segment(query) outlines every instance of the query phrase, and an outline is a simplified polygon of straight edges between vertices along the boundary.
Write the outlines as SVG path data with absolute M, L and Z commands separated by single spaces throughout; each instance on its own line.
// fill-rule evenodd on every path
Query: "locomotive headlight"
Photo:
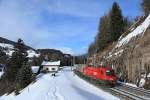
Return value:
M 110 81 L 113 81 L 112 77 L 111 79 L 110 77 Z
M 97 75 L 97 72 L 94 72 L 93 75 Z

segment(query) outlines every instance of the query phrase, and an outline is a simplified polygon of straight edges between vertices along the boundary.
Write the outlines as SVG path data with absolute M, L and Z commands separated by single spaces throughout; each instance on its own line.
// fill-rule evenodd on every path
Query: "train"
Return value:
M 100 67 L 87 66 L 83 66 L 85 67 L 79 68 L 81 69 L 77 71 L 81 71 L 79 72 L 81 73 L 85 76 L 89 77 L 93 79 L 101 81 L 101 83 L 105 83 L 106 85 L 106 83 L 110 85 L 115 86 L 117 82 L 118 79 L 117 76 L 112 68 L 110 67 L 98 66 Z

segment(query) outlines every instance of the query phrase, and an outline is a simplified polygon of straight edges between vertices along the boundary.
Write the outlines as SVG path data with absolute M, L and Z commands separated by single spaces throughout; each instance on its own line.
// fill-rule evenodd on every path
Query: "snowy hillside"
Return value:
M 0 43 L 0 47 L 12 49 L 15 47 L 13 45 L 4 43 Z
M 39 75 L 36 82 L 30 85 L 22 91 L 20 95 L 16 96 L 15 97 L 13 93 L 9 95 L 5 95 L 1 97 L 0 96 L 0 100 L 117 100 L 119 99 L 115 97 L 110 94 L 107 93 L 100 89 L 99 89 L 92 85 L 79 78 L 78 76 L 73 76 L 75 75 L 71 72 L 70 68 L 65 68 L 64 70 L 56 74 L 56 77 L 53 77 L 49 74 L 47 74 Z
M 0 43 L 0 46 L 5 53 L 10 56 L 11 56 L 14 51 L 14 46 L 10 44 L 2 43 Z
M 141 36 L 144 32 L 145 34 L 145 32 L 149 26 L 150 24 L 150 13 L 149 15 L 142 24 L 137 27 L 136 29 L 132 29 L 132 32 L 128 34 L 128 35 L 123 38 L 121 38 L 116 46 L 117 47 L 119 47 L 123 45 L 128 43 L 131 39 L 132 38 L 136 36 L 141 34 Z M 122 36 L 121 35 L 121 37 L 122 37 Z
M 132 26 L 130 29 L 130 33 L 124 37 L 123 38 L 124 33 L 122 36 L 121 35 L 117 43 L 113 49 L 108 53 L 109 54 L 103 57 L 106 59 L 110 59 L 114 57 L 118 57 L 122 55 L 124 53 L 125 49 L 125 48 L 122 47 L 129 43 L 130 40 L 135 37 L 139 35 L 142 37 L 143 36 L 145 32 L 148 28 L 150 25 L 150 13 L 149 16 L 142 22 L 144 23 L 142 23 L 138 26 L 135 28 L 135 24 L 138 24 L 136 23 L 133 25 Z
M 120 77 L 128 76 L 124 79 L 132 80 L 134 84 L 137 84 L 138 81 L 134 81 L 139 79 L 139 87 L 144 87 L 145 84 L 148 84 L 148 80 L 146 83 L 146 74 L 144 73 L 149 73 L 148 69 L 145 68 L 145 66 L 150 64 L 150 33 L 150 14 L 146 17 L 141 17 L 129 30 L 128 34 L 125 37 L 124 35 L 126 34 L 123 34 L 120 38 L 112 47 L 103 57 L 108 62 L 112 64 L 113 68 L 118 69 L 116 68 L 121 69 L 121 70 L 118 75 Z M 142 77 L 138 79 L 135 78 L 138 77 Z M 147 77 L 149 77 L 148 75 Z M 144 74 L 141 74 L 142 73 Z
M 0 43 L 0 46 L 5 53 L 10 56 L 11 56 L 14 51 L 14 46 L 10 44 L 2 43 Z M 29 49 L 31 50 L 27 50 L 28 56 L 30 58 L 35 57 L 33 56 L 37 57 L 40 55 L 38 54 L 33 50 Z
M 27 50 L 28 56 L 26 57 L 33 58 L 35 55 L 35 57 L 39 57 L 41 55 L 39 54 L 34 51 L 30 49 L 31 50 Z

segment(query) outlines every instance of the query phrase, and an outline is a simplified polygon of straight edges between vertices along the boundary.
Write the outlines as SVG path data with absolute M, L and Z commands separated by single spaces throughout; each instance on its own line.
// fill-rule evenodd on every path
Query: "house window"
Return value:
M 48 67 L 47 69 L 46 67 L 46 71 L 49 71 Z
M 52 68 L 52 71 L 56 70 L 54 69 L 56 68 Z

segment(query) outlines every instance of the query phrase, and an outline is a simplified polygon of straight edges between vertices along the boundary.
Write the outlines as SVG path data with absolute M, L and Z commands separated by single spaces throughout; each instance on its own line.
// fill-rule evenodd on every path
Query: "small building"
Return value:
M 43 61 L 41 65 L 42 66 L 42 70 L 45 70 L 49 72 L 57 72 L 59 69 L 60 65 L 60 61 Z

